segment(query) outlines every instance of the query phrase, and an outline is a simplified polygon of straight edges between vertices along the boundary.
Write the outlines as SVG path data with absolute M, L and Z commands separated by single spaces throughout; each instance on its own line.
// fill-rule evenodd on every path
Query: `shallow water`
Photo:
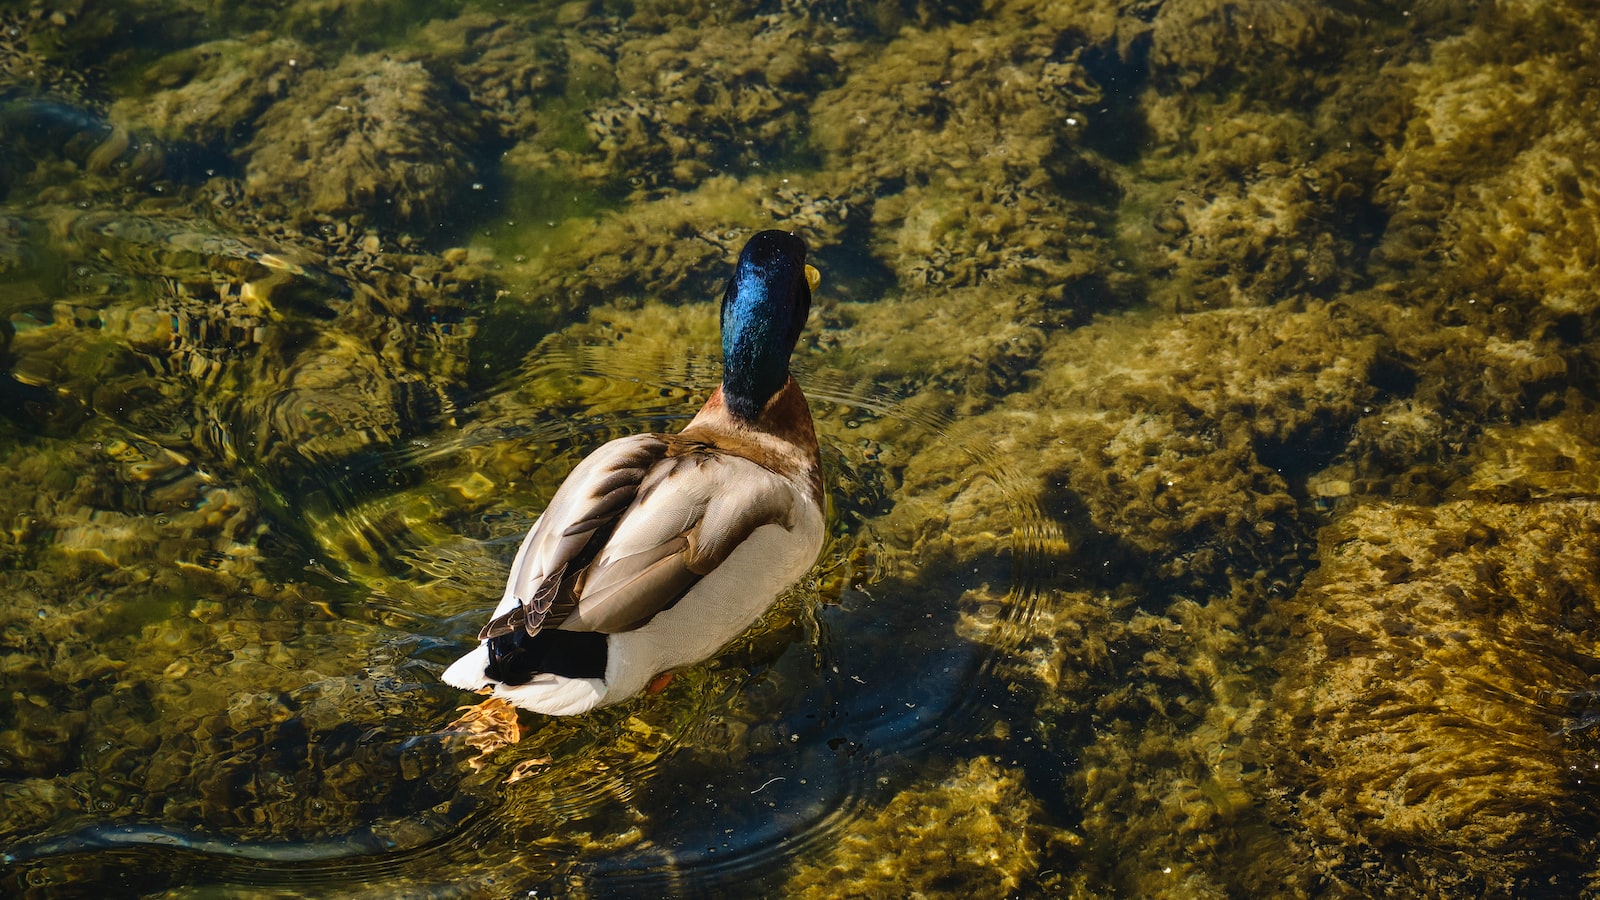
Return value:
M 1600 884 L 1594 771 L 1600 419 L 1592 276 L 1600 180 L 1588 162 L 1600 32 L 1581 4 L 1218 2 L 623 4 L 291 3 L 243 11 L 129 1 L 0 9 L 0 470 L 0 784 L 0 884 L 19 895 L 314 896 L 1579 896 Z M 437 676 L 473 640 L 522 536 L 573 464 L 609 438 L 684 426 L 718 381 L 715 302 L 734 252 L 758 227 L 800 232 L 824 276 L 794 368 L 811 402 L 828 481 L 828 541 L 815 569 L 745 636 L 659 693 L 577 718 L 453 726 L 466 697 Z
M 826 446 L 833 538 L 808 582 L 706 671 L 683 677 L 663 695 L 590 715 L 575 726 L 547 719 L 464 788 L 465 754 L 449 757 L 460 773 L 434 759 L 450 742 L 428 733 L 454 692 L 426 682 L 376 684 L 396 696 L 387 721 L 356 741 L 387 741 L 370 776 L 415 781 L 408 755 L 429 784 L 315 823 L 316 839 L 295 839 L 292 820 L 275 840 L 250 840 L 248 825 L 226 839 L 186 822 L 134 822 L 123 816 L 65 817 L 63 835 L 19 843 L 11 852 L 34 884 L 106 878 L 122 868 L 141 871 L 145 887 L 211 881 L 312 890 L 355 883 L 402 883 L 461 866 L 506 865 L 545 884 L 578 877 L 594 893 L 730 888 L 779 873 L 790 856 L 835 839 L 860 805 L 914 774 L 926 756 L 961 752 L 1013 703 L 988 672 L 999 645 L 969 641 L 955 627 L 964 612 L 984 630 L 1026 631 L 1038 584 L 1049 577 L 1035 543 L 1041 517 L 980 447 L 967 451 L 1003 490 L 1014 535 L 984 537 L 993 554 L 930 584 L 914 579 L 921 562 L 885 548 L 868 521 L 885 503 L 884 459 L 906 452 L 892 441 L 850 440 L 865 418 L 888 420 L 909 440 L 948 439 L 940 420 L 906 412 L 892 398 L 861 396 L 835 371 L 805 372 Z M 564 471 L 583 453 L 617 434 L 678 427 L 708 389 L 709 363 L 665 373 L 660 361 L 620 358 L 606 347 L 549 347 L 516 380 L 556 405 L 606 399 L 636 412 L 495 427 L 489 436 L 441 432 L 405 448 L 323 474 L 320 488 L 292 500 L 324 547 L 358 545 L 363 561 L 309 558 L 303 576 L 329 588 L 317 608 L 354 628 L 331 636 L 308 622 L 291 629 L 305 652 L 389 657 L 392 667 L 422 681 L 471 641 L 482 616 L 480 597 L 491 596 L 528 522 L 525 511 L 481 517 L 487 541 L 442 537 L 434 522 L 441 500 L 425 489 L 405 501 L 427 509 L 396 528 L 397 494 L 371 488 L 392 472 L 414 470 L 413 485 L 444 484 L 470 452 L 507 447 L 531 454 L 534 468 Z M 289 779 L 320 763 L 316 744 L 350 738 L 342 721 L 300 721 L 342 673 L 312 684 L 270 717 L 280 728 L 271 752 L 290 756 L 277 776 Z M 427 585 L 445 579 L 469 600 L 460 612 L 443 615 Z M 282 801 L 291 820 L 318 806 L 314 778 Z M 226 753 L 212 763 L 223 769 L 264 764 Z M 531 773 L 501 790 L 494 782 L 525 763 Z M 370 815 L 401 820 L 375 829 L 361 819 Z M 151 618 L 182 613 L 166 607 Z

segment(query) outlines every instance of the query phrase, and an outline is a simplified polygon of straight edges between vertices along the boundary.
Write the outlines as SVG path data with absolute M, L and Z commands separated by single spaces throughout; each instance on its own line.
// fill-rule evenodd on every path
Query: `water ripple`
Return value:
M 303 842 L 208 836 L 157 823 L 100 824 L 13 850 L 8 862 L 38 876 L 131 864 L 150 871 L 152 888 L 204 883 L 354 888 L 398 877 L 450 893 L 582 884 L 595 895 L 729 890 L 754 878 L 776 884 L 794 859 L 836 841 L 867 808 L 883 803 L 941 756 L 962 754 L 1010 705 L 994 664 L 1026 640 L 1060 539 L 1032 501 L 1032 490 L 981 440 L 948 416 L 828 369 L 800 370 L 816 416 L 830 493 L 829 538 L 815 572 L 719 658 L 679 676 L 666 692 L 573 719 L 523 719 L 532 731 L 472 773 L 460 754 L 430 763 L 439 803 L 391 812 L 388 825 L 308 830 L 337 836 Z M 695 356 L 659 358 L 609 348 L 547 342 L 514 377 L 465 404 L 459 425 L 317 472 L 318 491 L 295 499 L 319 548 L 306 573 L 328 584 L 337 614 L 397 633 L 389 650 L 412 678 L 430 679 L 470 641 L 497 594 L 517 542 L 572 464 L 607 439 L 634 432 L 680 428 L 717 382 L 716 361 Z M 1002 508 L 985 523 L 951 520 L 947 535 L 965 549 L 946 559 L 905 538 L 906 474 L 930 447 L 966 460 L 968 487 L 987 481 Z M 443 726 L 423 703 L 400 711 L 388 731 L 424 735 Z

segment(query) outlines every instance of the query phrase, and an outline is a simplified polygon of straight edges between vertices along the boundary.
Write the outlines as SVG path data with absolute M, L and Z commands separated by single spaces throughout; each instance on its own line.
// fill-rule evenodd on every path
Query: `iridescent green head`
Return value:
M 724 363 L 723 393 L 728 407 L 739 418 L 752 421 L 758 418 L 767 401 L 785 385 L 789 375 L 789 360 L 809 313 L 811 290 L 804 242 L 795 235 L 769 229 L 755 234 L 743 248 L 722 300 L 721 323 Z

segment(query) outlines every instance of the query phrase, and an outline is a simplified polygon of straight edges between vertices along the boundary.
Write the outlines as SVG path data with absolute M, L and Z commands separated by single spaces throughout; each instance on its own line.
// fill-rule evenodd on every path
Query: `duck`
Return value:
M 525 537 L 512 563 L 504 594 L 472 648 L 443 672 L 444 683 L 544 715 L 575 715 L 632 698 L 681 670 L 707 660 L 747 629 L 814 565 L 823 544 L 825 526 L 823 478 L 815 428 L 806 398 L 790 370 L 790 360 L 808 317 L 813 290 L 821 280 L 800 237 L 779 229 L 754 234 L 742 249 L 722 296 L 720 314 L 724 377 L 682 432 L 637 434 L 607 442 L 575 466 Z

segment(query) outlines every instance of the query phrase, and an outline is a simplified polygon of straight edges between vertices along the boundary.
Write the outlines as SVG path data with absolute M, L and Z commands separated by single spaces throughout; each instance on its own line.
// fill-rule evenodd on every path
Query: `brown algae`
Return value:
M 1592 150 L 1600 28 L 1583 3 L 1165 2 L 538 4 L 511 14 L 446 3 L 293 2 L 219 17 L 206 3 L 19 4 L 0 18 L 0 538 L 0 882 L 19 893 L 119 877 L 131 852 L 145 892 L 314 883 L 459 893 L 612 892 L 641 878 L 664 891 L 859 896 L 1581 895 L 1597 885 L 1596 448 L 1600 440 L 1594 276 L 1600 185 Z M 762 227 L 793 228 L 812 245 L 825 277 L 796 366 L 814 400 L 836 504 L 825 565 L 747 638 L 661 695 L 577 724 L 497 721 L 489 733 L 443 733 L 461 697 L 436 676 L 496 592 L 514 541 L 583 451 L 622 431 L 679 425 L 713 383 L 716 280 L 745 236 Z

